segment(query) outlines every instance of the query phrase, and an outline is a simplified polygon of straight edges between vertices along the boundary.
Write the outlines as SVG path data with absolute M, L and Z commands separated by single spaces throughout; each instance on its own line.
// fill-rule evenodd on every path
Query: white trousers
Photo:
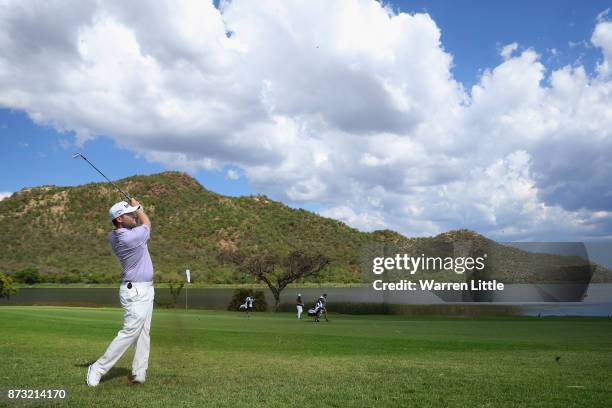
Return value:
M 120 301 L 124 311 L 124 319 L 123 326 L 104 354 L 94 363 L 94 368 L 102 375 L 108 372 L 128 349 L 131 345 L 135 345 L 135 352 L 132 367 L 132 374 L 144 379 L 148 365 L 148 361 L 150 349 L 150 329 L 154 296 L 154 288 L 151 282 L 133 282 L 130 290 L 124 282 L 120 288 Z
M 301 305 L 297 305 L 297 318 L 300 319 L 301 319 L 301 315 L 303 311 L 303 307 Z

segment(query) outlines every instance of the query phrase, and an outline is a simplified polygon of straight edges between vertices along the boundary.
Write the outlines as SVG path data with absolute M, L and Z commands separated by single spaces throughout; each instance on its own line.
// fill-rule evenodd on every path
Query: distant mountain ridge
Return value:
M 251 279 L 221 261 L 218 255 L 224 251 L 264 251 L 283 254 L 295 249 L 323 253 L 331 259 L 331 267 L 322 276 L 309 280 L 317 282 L 362 282 L 361 257 L 364 245 L 374 244 L 388 244 L 422 251 L 435 244 L 457 240 L 485 243 L 502 254 L 513 254 L 513 263 L 520 250 L 500 245 L 476 233 L 464 230 L 445 233 L 432 238 L 408 238 L 394 231 L 361 232 L 337 220 L 326 218 L 302 209 L 294 209 L 263 196 L 227 197 L 208 190 L 187 174 L 178 172 L 165 172 L 147 176 L 133 176 L 117 181 L 118 185 L 140 199 L 153 223 L 152 237 L 149 246 L 158 277 L 163 281 L 182 279 L 180 273 L 189 267 L 197 281 L 212 283 L 248 283 Z M 120 268 L 105 239 L 112 228 L 107 215 L 108 208 L 121 198 L 108 183 L 92 183 L 74 187 L 45 186 L 23 189 L 0 202 L 0 226 L 4 233 L 0 235 L 0 271 L 12 272 L 29 268 L 38 268 L 43 276 L 50 276 L 56 281 L 116 282 L 120 276 Z M 599 273 L 606 282 L 612 274 L 600 267 Z M 575 262 L 558 256 L 555 262 Z

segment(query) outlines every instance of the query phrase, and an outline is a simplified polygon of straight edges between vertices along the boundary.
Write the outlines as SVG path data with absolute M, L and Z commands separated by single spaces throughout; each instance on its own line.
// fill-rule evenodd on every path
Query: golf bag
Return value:
M 317 312 L 318 311 L 314 308 L 310 308 L 307 312 L 308 316 L 316 316 Z
M 244 310 L 248 307 L 247 306 L 245 302 L 243 305 L 242 303 L 239 307 L 239 310 Z

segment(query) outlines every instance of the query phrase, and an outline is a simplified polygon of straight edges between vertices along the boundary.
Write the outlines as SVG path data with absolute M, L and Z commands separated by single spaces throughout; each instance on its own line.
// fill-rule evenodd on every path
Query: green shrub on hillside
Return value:
M 42 282 L 41 276 L 37 268 L 30 267 L 23 270 L 18 271 L 13 274 L 13 279 L 17 282 L 30 285 Z
M 5 297 L 10 300 L 10 296 L 14 295 L 17 293 L 17 289 L 13 286 L 13 282 L 11 278 L 7 275 L 1 272 L 0 273 L 0 298 Z

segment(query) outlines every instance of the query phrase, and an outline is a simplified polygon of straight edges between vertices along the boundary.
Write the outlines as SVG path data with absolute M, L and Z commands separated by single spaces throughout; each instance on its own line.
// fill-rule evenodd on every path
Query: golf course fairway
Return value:
M 422 407 L 612 407 L 612 318 L 509 317 L 487 318 L 330 315 L 330 322 L 313 323 L 307 316 L 299 322 L 292 313 L 254 313 L 250 319 L 237 312 L 159 309 L 154 310 L 151 335 L 151 353 L 147 381 L 144 385 L 130 385 L 128 379 L 133 351 L 129 351 L 103 379 L 98 387 L 90 388 L 84 383 L 87 366 L 102 354 L 122 324 L 122 310 L 117 308 L 21 307 L 0 307 L 1 337 L 0 406 L 157 407 L 203 406 L 252 407 L 375 407 L 417 406 Z M 8 389 L 61 389 L 67 392 L 64 400 L 8 400 Z

